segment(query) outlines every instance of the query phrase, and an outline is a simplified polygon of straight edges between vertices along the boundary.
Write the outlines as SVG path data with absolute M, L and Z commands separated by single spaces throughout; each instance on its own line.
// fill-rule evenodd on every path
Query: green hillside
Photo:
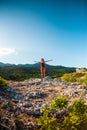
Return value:
M 0 69 L 0 76 L 8 80 L 12 80 L 19 81 L 31 78 L 40 78 L 40 64 L 38 63 L 34 64 L 25 64 L 15 65 L 11 64 L 13 65 L 9 64 L 1 64 Z M 62 74 L 68 73 L 75 72 L 76 68 L 70 67 L 58 66 L 54 66 L 46 64 L 46 70 L 47 68 L 46 73 L 46 75 L 49 75 L 53 78 L 58 78 L 62 76 L 64 75 Z
M 78 73 L 74 72 L 69 74 L 64 74 L 61 78 L 61 79 L 66 81 L 69 82 L 81 82 L 85 84 L 83 85 L 87 85 L 87 71 L 83 72 L 85 73 L 81 72 L 83 73 Z

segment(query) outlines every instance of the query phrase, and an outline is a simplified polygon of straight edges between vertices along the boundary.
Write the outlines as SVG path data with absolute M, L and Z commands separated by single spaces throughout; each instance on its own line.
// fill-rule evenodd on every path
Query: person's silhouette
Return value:
M 41 74 L 41 78 L 44 78 L 46 75 L 46 69 L 45 62 L 46 62 L 53 61 L 51 60 L 47 60 L 45 61 L 44 58 L 43 59 L 42 57 L 40 62 L 36 61 L 34 61 L 40 63 L 40 68 Z

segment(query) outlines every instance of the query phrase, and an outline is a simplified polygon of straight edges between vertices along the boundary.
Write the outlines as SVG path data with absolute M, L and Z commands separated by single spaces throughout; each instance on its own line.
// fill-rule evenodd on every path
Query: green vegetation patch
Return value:
M 8 85 L 7 81 L 0 76 L 0 86 L 7 86 Z
M 72 103 L 72 105 L 69 105 L 69 100 L 68 98 L 63 96 L 58 96 L 60 97 L 55 98 L 44 107 L 42 109 L 42 116 L 40 116 L 40 117 L 36 119 L 36 121 L 38 125 L 40 130 L 87 130 L 87 105 L 86 105 L 84 100 L 80 99 L 77 100 Z M 66 111 L 63 113 L 61 112 Z
M 85 85 L 87 85 L 87 73 L 78 73 L 75 72 L 71 73 L 67 74 L 67 73 L 62 76 L 61 79 L 62 80 L 64 80 L 68 82 L 80 82 L 84 84 Z

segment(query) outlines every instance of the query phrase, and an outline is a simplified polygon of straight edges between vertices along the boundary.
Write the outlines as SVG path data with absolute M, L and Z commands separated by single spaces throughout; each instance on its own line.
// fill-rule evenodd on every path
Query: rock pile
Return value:
M 87 102 L 87 86 L 84 86 L 80 83 L 71 83 L 54 79 L 50 78 L 52 77 L 47 76 L 42 80 L 38 78 L 34 79 L 35 78 L 31 79 L 21 82 L 17 82 L 9 81 L 9 86 L 0 87 L 0 124 L 2 127 L 6 127 L 6 129 L 13 130 L 21 129 L 22 130 L 26 129 L 27 130 L 31 130 L 36 128 L 37 127 L 34 121 L 33 117 L 37 117 L 41 115 L 40 109 L 44 106 L 51 100 L 55 97 L 58 97 L 59 94 L 64 95 L 70 97 L 70 101 L 72 102 L 74 100 L 78 98 L 82 98 L 86 100 L 86 104 Z

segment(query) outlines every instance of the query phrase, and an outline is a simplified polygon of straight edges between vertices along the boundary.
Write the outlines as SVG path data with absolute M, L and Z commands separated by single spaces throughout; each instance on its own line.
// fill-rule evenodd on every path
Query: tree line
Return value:
M 38 68 L 33 67 L 19 66 L 2 66 L 4 67 L 0 67 L 0 76 L 7 80 L 21 81 L 31 78 L 40 78 L 40 69 Z M 75 72 L 75 68 L 71 68 L 65 67 L 66 68 L 60 67 L 61 68 L 53 67 L 48 67 L 46 73 L 46 75 L 48 75 L 52 77 L 53 78 L 60 78 L 60 77 L 64 75 L 62 74 L 68 73 Z

